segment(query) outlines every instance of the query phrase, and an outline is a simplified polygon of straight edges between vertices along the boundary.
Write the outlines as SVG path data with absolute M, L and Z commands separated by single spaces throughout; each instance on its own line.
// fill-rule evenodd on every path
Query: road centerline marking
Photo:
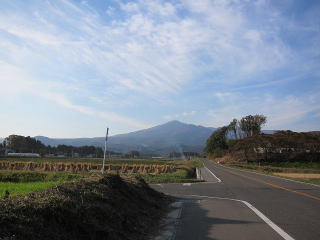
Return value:
M 224 169 L 226 171 L 232 174 L 240 176 L 246 178 L 250 180 L 264 184 L 275 188 L 290 192 L 305 196 L 306 197 L 317 200 L 320 200 L 320 198 L 316 196 L 306 193 L 290 189 L 283 187 L 279 185 L 267 182 L 263 180 L 258 179 L 253 177 L 247 176 L 243 174 L 228 170 Z

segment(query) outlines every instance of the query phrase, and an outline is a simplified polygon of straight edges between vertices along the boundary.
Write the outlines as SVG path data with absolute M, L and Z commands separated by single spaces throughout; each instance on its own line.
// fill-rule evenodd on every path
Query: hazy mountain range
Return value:
M 202 152 L 207 138 L 214 132 L 215 128 L 206 127 L 183 123 L 178 121 L 170 121 L 170 122 L 150 128 L 125 134 L 114 135 L 108 138 L 108 149 L 113 151 L 125 153 L 131 150 L 137 150 L 144 153 L 161 154 L 167 153 L 173 151 L 185 151 L 183 152 L 191 151 Z M 61 144 L 77 146 L 91 145 L 104 147 L 104 137 L 86 138 L 75 138 L 69 139 L 61 138 L 50 138 L 42 136 L 36 136 L 35 138 L 47 145 L 55 146 Z
M 129 133 L 116 135 L 109 137 L 107 148 L 112 151 L 126 153 L 134 149 L 146 154 L 165 154 L 173 151 L 180 152 L 202 152 L 204 148 L 206 140 L 217 128 L 205 127 L 197 125 L 183 123 L 178 121 L 170 121 L 170 122 L 150 128 Z M 60 144 L 76 146 L 90 145 L 104 147 L 104 143 L 105 137 L 83 138 L 50 138 L 43 136 L 35 136 L 36 139 L 39 140 L 46 145 L 56 146 Z M 273 130 L 265 130 L 264 133 L 273 133 Z M 0 142 L 4 139 L 0 138 Z

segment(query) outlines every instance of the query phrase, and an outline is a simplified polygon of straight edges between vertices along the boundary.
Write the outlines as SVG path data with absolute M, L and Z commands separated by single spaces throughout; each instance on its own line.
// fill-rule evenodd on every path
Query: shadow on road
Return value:
M 194 240 L 198 239 L 205 240 L 211 240 L 226 239 L 241 239 L 241 235 L 240 237 L 235 230 L 239 227 L 232 227 L 232 225 L 237 225 L 260 224 L 259 222 L 242 220 L 237 217 L 238 214 L 235 211 L 230 218 L 220 217 L 225 211 L 225 206 L 217 206 L 215 201 L 211 201 L 198 199 L 191 200 L 186 198 L 180 200 L 184 202 L 182 211 L 180 224 L 178 225 L 176 235 L 176 240 L 186 240 L 190 239 Z M 216 205 L 213 208 L 212 205 Z M 220 209 L 216 209 L 220 207 Z

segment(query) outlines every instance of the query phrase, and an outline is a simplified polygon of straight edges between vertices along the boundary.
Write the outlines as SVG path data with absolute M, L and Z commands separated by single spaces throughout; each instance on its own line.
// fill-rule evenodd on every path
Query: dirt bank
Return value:
M 0 239 L 70 239 L 117 239 L 126 240 L 145 239 L 156 227 L 170 200 L 162 194 L 151 189 L 143 180 L 139 179 L 124 180 L 116 175 L 108 175 L 96 181 L 84 181 L 66 184 L 50 188 L 44 191 L 29 194 L 25 196 L 15 196 L 7 198 L 0 198 Z

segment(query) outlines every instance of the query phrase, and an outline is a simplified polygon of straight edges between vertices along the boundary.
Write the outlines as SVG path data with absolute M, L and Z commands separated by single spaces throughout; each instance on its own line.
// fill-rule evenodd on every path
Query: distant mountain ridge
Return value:
M 137 150 L 146 154 L 165 154 L 173 151 L 180 152 L 197 152 L 201 153 L 205 147 L 205 143 L 208 138 L 217 128 L 205 127 L 197 125 L 184 123 L 174 120 L 161 125 L 125 134 L 116 135 L 109 137 L 108 144 L 108 150 L 117 152 L 126 153 L 132 150 Z M 46 145 L 56 146 L 61 144 L 74 146 L 78 147 L 88 145 L 104 147 L 104 137 L 82 138 L 51 138 L 43 136 L 35 136 L 36 139 L 39 140 Z M 273 130 L 264 130 L 263 133 L 270 134 L 276 132 Z M 5 138 L 0 138 L 1 143 Z
M 170 122 L 150 128 L 129 133 L 111 136 L 108 141 L 108 149 L 113 151 L 125 153 L 131 150 L 137 150 L 144 153 L 153 154 L 164 154 L 173 151 L 184 152 L 188 152 L 192 151 L 197 152 L 202 152 L 207 138 L 217 129 L 209 127 L 206 127 L 183 123 L 178 121 L 170 121 Z M 76 146 L 91 145 L 104 147 L 104 137 L 86 138 L 75 138 L 71 139 L 55 138 L 50 138 L 42 136 L 36 136 L 35 138 L 47 145 L 55 146 L 62 144 Z
M 109 137 L 108 142 L 108 150 L 122 153 L 126 153 L 132 150 L 136 150 L 145 154 L 164 154 L 175 151 L 178 152 L 196 152 L 201 153 L 205 146 L 205 142 L 216 129 L 211 127 L 205 127 L 197 125 L 184 123 L 175 120 L 157 126 L 125 134 L 120 134 Z M 76 146 L 76 147 L 88 145 L 104 147 L 104 137 L 82 138 L 50 138 L 43 136 L 36 136 L 35 138 L 46 145 L 56 146 L 60 144 Z M 273 130 L 264 130 L 263 133 L 270 134 L 276 132 Z

